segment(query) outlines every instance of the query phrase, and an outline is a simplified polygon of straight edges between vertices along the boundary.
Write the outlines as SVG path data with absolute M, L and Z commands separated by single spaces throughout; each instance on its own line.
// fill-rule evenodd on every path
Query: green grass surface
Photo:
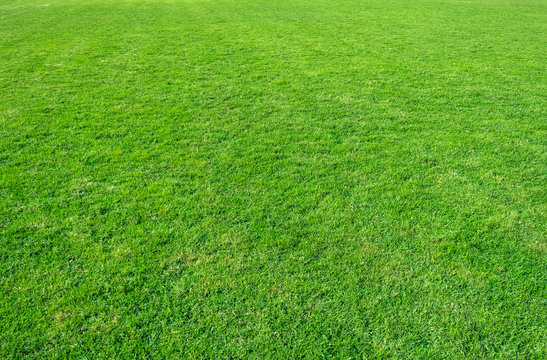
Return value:
M 544 359 L 547 352 L 547 187 L 546 55 L 547 3 L 543 0 L 367 0 L 232 0 L 214 1 L 0 0 L 0 358 L 190 358 L 272 358 Z

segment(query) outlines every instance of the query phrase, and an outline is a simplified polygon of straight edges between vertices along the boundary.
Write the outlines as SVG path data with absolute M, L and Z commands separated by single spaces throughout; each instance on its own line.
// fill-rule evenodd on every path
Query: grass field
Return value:
M 0 0 L 0 359 L 220 358 L 231 359 L 380 359 L 544 359 L 547 355 L 547 73 L 547 3 L 543 0 L 170 0 Z

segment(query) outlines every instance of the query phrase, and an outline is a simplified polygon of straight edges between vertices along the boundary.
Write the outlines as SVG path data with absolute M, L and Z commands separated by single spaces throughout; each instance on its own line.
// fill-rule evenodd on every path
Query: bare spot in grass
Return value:
M 546 251 L 547 249 L 547 242 L 544 242 L 536 241 L 534 242 L 529 244 L 528 246 L 533 249 L 535 250 L 542 251 Z
M 363 241 L 361 246 L 363 250 L 370 252 L 379 250 L 378 249 L 378 247 L 374 244 L 370 242 L 366 241 Z

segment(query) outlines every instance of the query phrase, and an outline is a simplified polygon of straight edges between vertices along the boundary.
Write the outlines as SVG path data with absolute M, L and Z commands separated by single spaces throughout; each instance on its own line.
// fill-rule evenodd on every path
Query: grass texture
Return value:
M 547 352 L 547 165 L 546 63 L 547 3 L 542 0 L 274 0 L 0 0 L 0 359 L 206 358 L 211 359 L 545 359 Z

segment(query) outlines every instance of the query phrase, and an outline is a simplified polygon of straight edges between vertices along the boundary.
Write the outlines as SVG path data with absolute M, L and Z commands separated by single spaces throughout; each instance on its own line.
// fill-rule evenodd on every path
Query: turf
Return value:
M 547 355 L 547 125 L 546 96 L 547 4 L 542 0 L 362 0 L 171 0 L 0 0 L 0 359 L 217 358 L 291 359 L 298 358 L 544 359 Z

